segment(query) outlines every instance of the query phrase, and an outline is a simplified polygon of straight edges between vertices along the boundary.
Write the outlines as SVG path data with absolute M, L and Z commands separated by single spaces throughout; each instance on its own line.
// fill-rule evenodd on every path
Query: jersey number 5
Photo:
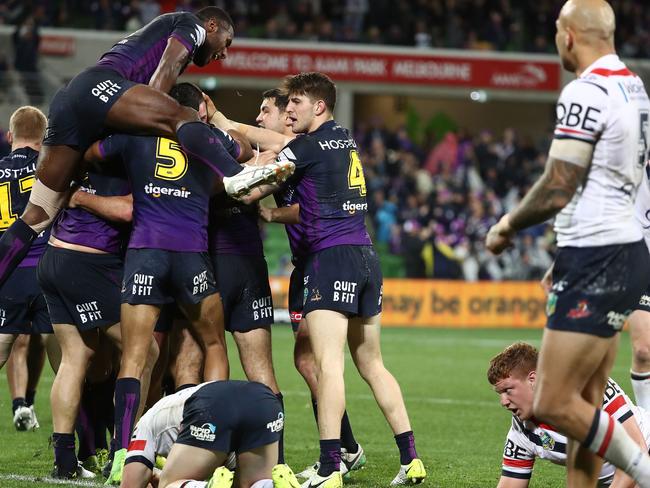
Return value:
M 185 175 L 188 165 L 187 157 L 177 142 L 166 138 L 158 138 L 156 151 L 157 163 L 155 169 L 155 177 L 160 179 L 172 181 L 180 179 Z
M 10 181 L 4 183 L 0 184 L 0 230 L 5 230 L 10 227 L 13 222 L 17 219 L 17 214 L 12 212 Z M 30 191 L 32 187 L 35 178 L 32 175 L 19 180 L 19 184 L 20 192 L 23 193 Z
M 357 151 L 353 149 L 350 153 L 350 163 L 348 173 L 348 184 L 350 189 L 358 189 L 361 196 L 366 196 L 366 184 L 362 164 Z

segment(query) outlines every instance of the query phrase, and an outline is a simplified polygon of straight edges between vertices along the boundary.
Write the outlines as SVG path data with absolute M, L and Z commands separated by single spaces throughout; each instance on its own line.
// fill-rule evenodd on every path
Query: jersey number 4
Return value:
M 11 187 L 10 189 L 11 182 L 6 182 L 1 184 L 0 185 L 0 230 L 5 230 L 10 227 L 13 222 L 17 219 L 18 215 L 12 212 L 11 193 Z M 29 192 L 33 185 L 35 179 L 34 176 L 27 176 L 18 181 L 21 194 L 22 193 Z
M 353 149 L 350 153 L 350 163 L 348 173 L 348 184 L 350 189 L 358 189 L 361 196 L 366 196 L 366 184 L 362 164 L 357 151 Z
M 155 177 L 161 179 L 171 181 L 178 180 L 184 176 L 188 167 L 187 157 L 177 142 L 166 138 L 158 138 L 157 143 L 156 155 L 157 161 L 155 168 Z

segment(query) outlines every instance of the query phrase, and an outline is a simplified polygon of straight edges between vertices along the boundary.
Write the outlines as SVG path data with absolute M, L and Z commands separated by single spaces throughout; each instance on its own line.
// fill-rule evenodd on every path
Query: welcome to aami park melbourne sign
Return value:
M 229 49 L 227 59 L 200 69 L 191 66 L 189 73 L 258 78 L 278 78 L 285 75 L 308 71 L 321 71 L 333 77 L 336 81 L 399 84 L 494 89 L 557 92 L 561 86 L 561 76 L 559 63 L 553 56 L 509 55 L 473 51 L 423 50 L 416 49 L 328 44 L 303 44 L 280 42 L 239 40 Z

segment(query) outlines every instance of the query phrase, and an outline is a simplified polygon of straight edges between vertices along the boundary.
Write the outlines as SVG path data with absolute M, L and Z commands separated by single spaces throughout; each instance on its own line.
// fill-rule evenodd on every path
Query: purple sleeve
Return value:
M 118 134 L 113 134 L 104 139 L 100 141 L 98 146 L 102 159 L 110 159 L 117 156 L 121 155 L 124 144 L 125 136 Z

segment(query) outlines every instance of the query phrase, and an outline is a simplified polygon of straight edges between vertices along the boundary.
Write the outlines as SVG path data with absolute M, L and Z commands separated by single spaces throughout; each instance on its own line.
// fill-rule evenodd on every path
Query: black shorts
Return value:
M 107 115 L 110 109 L 123 93 L 136 84 L 126 79 L 114 70 L 102 67 L 92 67 L 85 70 L 76 76 L 64 87 L 57 92 L 51 102 L 48 117 L 48 125 L 43 145 L 65 145 L 77 147 L 82 153 L 93 143 L 106 135 L 104 124 Z
M 38 284 L 36 267 L 17 267 L 0 290 L 0 334 L 27 334 L 52 333 L 53 331 L 45 299 Z
M 237 255 L 231 254 L 213 255 L 212 259 L 217 280 L 217 286 L 223 302 L 225 325 L 226 330 L 233 332 L 244 332 L 268 326 L 274 323 L 273 305 L 268 276 L 267 264 L 263 256 Z
M 268 387 L 260 383 L 241 381 L 217 381 L 205 385 L 190 396 L 185 402 L 181 427 L 177 443 L 225 453 L 233 451 L 240 454 L 278 441 L 284 426 L 284 416 L 280 402 Z
M 294 263 L 294 268 L 291 274 L 289 282 L 288 299 L 288 306 L 291 324 L 294 332 L 297 332 L 303 316 L 303 308 L 305 284 L 304 277 L 304 261 Z
M 382 275 L 378 257 L 372 246 L 341 245 L 322 250 L 308 257 L 305 266 L 303 305 L 303 316 L 314 310 L 331 310 L 341 312 L 349 316 L 371 317 L 381 313 L 382 293 Z
M 48 245 L 38 264 L 38 280 L 46 300 L 52 323 L 76 325 L 79 330 L 86 330 L 113 325 L 120 322 L 120 288 L 123 270 L 123 261 L 119 256 L 112 254 L 93 254 L 55 247 Z
M 175 301 L 187 304 L 197 304 L 208 296 L 217 292 L 212 264 L 208 253 L 190 252 L 177 252 L 158 249 L 130 249 L 126 252 L 124 278 L 122 289 L 122 303 L 137 304 L 161 305 Z
M 547 301 L 548 329 L 585 333 L 601 337 L 612 337 L 622 328 L 628 316 L 639 305 L 639 300 L 648 284 L 647 280 L 650 273 L 650 256 L 644 240 L 635 243 L 582 248 L 566 247 L 559 249 L 553 269 L 553 285 Z

